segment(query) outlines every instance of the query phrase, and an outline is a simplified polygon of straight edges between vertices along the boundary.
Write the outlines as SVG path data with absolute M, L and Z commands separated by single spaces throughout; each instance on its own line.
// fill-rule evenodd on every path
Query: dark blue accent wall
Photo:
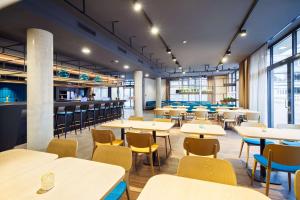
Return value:
M 26 101 L 26 93 L 27 93 L 26 89 L 26 85 L 24 84 L 3 83 L 0 83 L 0 102 L 6 102 L 6 97 L 9 96 L 9 102 L 24 101 Z

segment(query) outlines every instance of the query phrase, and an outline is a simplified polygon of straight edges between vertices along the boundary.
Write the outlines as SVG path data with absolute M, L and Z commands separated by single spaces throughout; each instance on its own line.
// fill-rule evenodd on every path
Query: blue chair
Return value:
M 255 162 L 253 167 L 252 174 L 251 184 L 253 184 L 254 175 L 256 170 L 257 164 L 258 163 L 259 163 L 265 167 L 267 171 L 266 184 L 266 194 L 268 197 L 269 191 L 270 179 L 271 171 L 276 171 L 287 172 L 288 174 L 289 192 L 291 189 L 291 173 L 295 173 L 298 170 L 300 170 L 300 147 L 287 146 L 278 144 L 271 144 L 266 146 L 263 152 L 263 155 L 257 154 L 254 155 Z
M 121 199 L 122 196 L 125 192 L 127 188 L 127 185 L 125 181 L 123 181 L 119 183 L 104 199 L 105 200 L 117 200 Z
M 249 155 L 250 150 L 250 146 L 260 146 L 260 139 L 248 138 L 244 138 L 246 137 L 242 138 L 241 148 L 240 149 L 239 158 L 240 158 L 242 153 L 243 147 L 246 142 L 247 146 L 247 150 L 246 163 L 246 167 L 248 167 Z M 241 126 L 252 127 L 257 127 L 266 128 L 266 126 L 264 124 L 255 122 L 243 122 L 242 121 Z M 266 145 L 273 144 L 274 144 L 274 142 L 270 140 L 266 140 Z

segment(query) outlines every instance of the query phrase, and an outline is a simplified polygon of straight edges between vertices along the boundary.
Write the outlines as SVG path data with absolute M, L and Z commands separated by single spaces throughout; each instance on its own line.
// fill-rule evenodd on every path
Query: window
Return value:
M 297 53 L 300 53 L 300 29 L 298 29 L 297 32 Z
M 273 63 L 276 63 L 289 57 L 292 56 L 292 35 L 290 35 L 278 43 L 273 46 Z

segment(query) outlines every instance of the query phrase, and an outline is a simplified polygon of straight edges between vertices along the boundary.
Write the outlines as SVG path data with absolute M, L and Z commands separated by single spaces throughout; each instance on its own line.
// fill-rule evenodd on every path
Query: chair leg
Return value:
M 271 169 L 269 168 L 267 168 L 266 184 L 266 196 L 270 195 L 269 194 L 270 181 Z
M 250 152 L 250 147 L 251 146 L 247 145 L 247 152 L 246 163 L 246 167 L 248 167 L 249 156 Z
M 130 196 L 128 187 L 130 186 L 126 185 L 126 195 L 128 200 L 130 200 Z
M 158 162 L 159 172 L 160 170 L 160 158 L 158 150 L 155 152 L 157 152 L 157 156 Z
M 289 193 L 291 190 L 291 173 L 288 173 L 288 181 Z
M 168 157 L 168 153 L 167 144 L 167 137 L 164 137 L 165 143 L 165 147 L 166 159 Z
M 251 185 L 253 185 L 254 179 L 255 174 L 257 166 L 257 162 L 255 159 L 252 171 L 251 181 Z
M 154 176 L 154 169 L 153 164 L 152 153 L 149 153 L 149 160 L 151 168 L 152 175 Z
M 243 139 L 241 145 L 240 149 L 239 158 L 241 157 L 242 152 L 244 144 L 244 143 Z
M 134 161 L 135 171 L 137 171 L 137 157 L 138 153 L 134 153 Z
M 170 153 L 172 149 L 171 145 L 170 136 L 167 136 L 168 138 L 170 150 Z

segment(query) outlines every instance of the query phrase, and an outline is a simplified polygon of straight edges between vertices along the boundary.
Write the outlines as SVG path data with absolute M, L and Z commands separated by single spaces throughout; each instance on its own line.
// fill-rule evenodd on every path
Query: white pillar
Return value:
M 27 148 L 37 150 L 45 150 L 49 142 L 53 137 L 53 35 L 49 32 L 39 29 L 33 29 L 27 29 Z
M 159 78 L 156 78 L 156 108 L 160 108 L 162 103 L 162 97 L 161 82 L 161 77 L 157 77 Z
M 143 85 L 143 72 L 141 71 L 135 71 L 134 74 L 134 106 L 135 116 L 143 116 L 143 95 L 142 91 Z

